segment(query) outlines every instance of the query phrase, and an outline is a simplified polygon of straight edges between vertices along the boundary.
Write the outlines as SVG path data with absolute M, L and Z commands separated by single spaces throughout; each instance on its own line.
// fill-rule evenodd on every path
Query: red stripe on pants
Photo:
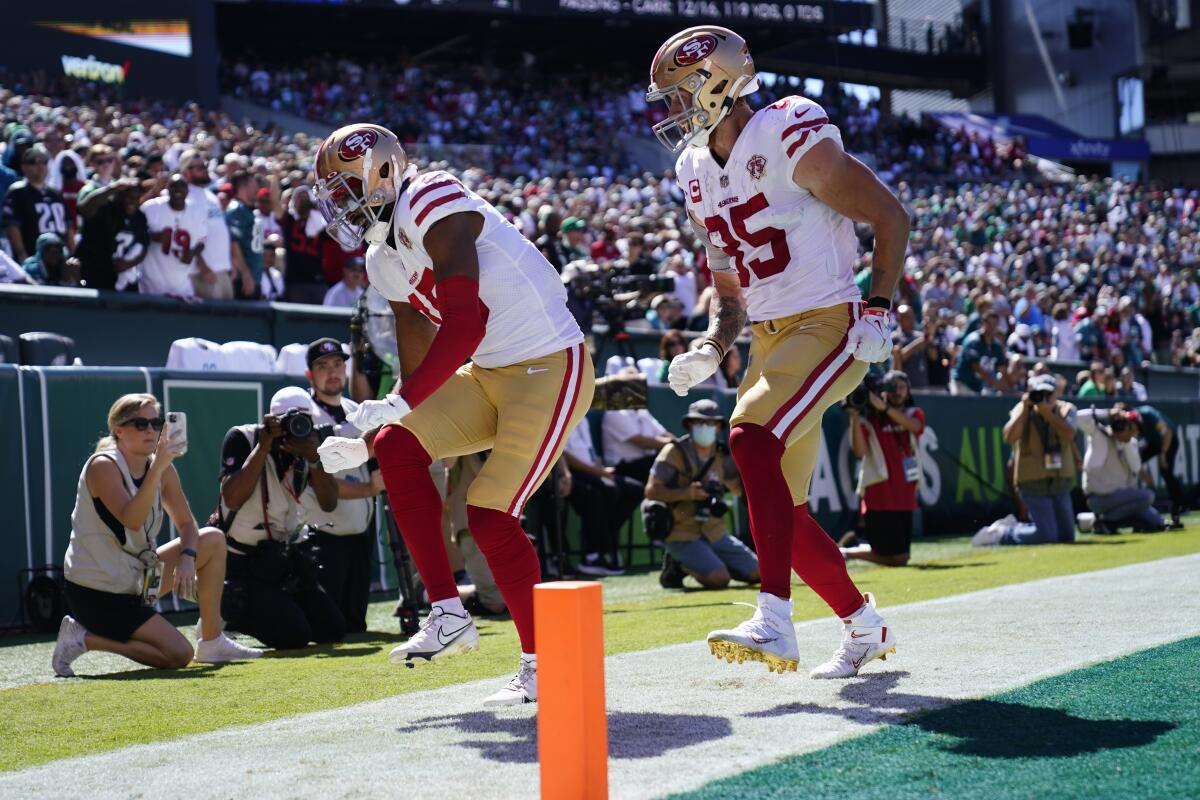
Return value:
M 554 451 L 567 433 L 565 419 L 555 438 L 556 429 L 561 415 L 569 417 L 578 397 L 582 380 L 582 349 L 584 345 L 580 344 L 567 350 L 567 364 L 563 380 L 549 426 L 530 467 L 508 509 L 508 513 L 515 516 L 520 514 L 522 505 L 521 500 L 526 494 L 530 483 L 536 480 L 541 471 L 538 467 L 547 449 Z M 573 374 L 575 378 L 575 390 L 568 403 L 567 396 Z

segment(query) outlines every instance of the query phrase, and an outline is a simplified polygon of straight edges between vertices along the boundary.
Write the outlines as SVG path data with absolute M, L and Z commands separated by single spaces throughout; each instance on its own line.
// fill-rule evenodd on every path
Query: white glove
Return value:
M 367 462 L 369 457 L 367 442 L 360 438 L 349 438 L 330 436 L 318 446 L 318 453 L 323 469 L 328 473 L 334 473 L 349 469 L 355 468 Z
M 668 383 L 679 397 L 687 396 L 689 389 L 704 381 L 716 372 L 720 363 L 720 358 L 715 346 L 707 342 L 698 349 L 675 356 L 671 362 L 668 371 Z
M 347 421 L 361 431 L 368 431 L 390 423 L 397 422 L 411 410 L 406 401 L 398 395 L 393 394 L 382 400 L 370 400 L 362 402 L 355 411 L 348 415 Z
M 884 361 L 892 355 L 893 348 L 891 334 L 891 313 L 883 308 L 867 308 L 849 331 L 845 348 L 845 352 L 853 355 L 856 359 L 868 363 L 875 363 Z

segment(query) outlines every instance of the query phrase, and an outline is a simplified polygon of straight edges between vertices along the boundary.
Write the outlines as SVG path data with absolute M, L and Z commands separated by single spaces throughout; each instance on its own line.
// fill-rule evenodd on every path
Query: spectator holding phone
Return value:
M 182 668 L 193 660 L 210 663 L 258 657 L 261 652 L 233 642 L 222 633 L 220 611 L 226 567 L 225 539 L 219 529 L 197 527 L 172 462 L 186 450 L 186 441 L 171 436 L 156 398 L 148 393 L 121 396 L 108 411 L 108 436 L 102 438 L 81 471 L 64 569 L 67 602 L 71 613 L 62 620 L 52 662 L 56 676 L 73 677 L 72 663 L 87 650 L 111 652 L 155 668 Z M 199 643 L 194 652 L 190 641 L 152 607 L 159 597 L 172 592 L 189 600 L 198 596 L 200 608 Z M 159 547 L 155 543 L 166 513 L 179 531 L 179 538 Z

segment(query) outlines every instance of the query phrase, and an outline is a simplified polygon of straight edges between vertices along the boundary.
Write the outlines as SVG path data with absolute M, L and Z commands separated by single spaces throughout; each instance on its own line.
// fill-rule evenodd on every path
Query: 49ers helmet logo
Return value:
M 674 59 L 677 66 L 690 66 L 706 58 L 715 51 L 718 45 L 718 40 L 715 36 L 708 34 L 702 34 L 686 41 L 677 49 Z
M 353 132 L 344 138 L 338 148 L 338 155 L 342 160 L 350 161 L 360 158 L 372 147 L 378 142 L 378 135 L 376 131 L 369 129 L 361 129 Z

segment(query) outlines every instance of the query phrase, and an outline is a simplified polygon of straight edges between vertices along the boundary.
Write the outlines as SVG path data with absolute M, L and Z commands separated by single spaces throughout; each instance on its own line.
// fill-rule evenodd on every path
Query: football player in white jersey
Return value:
M 875 609 L 873 598 L 858 591 L 836 546 L 807 511 L 807 492 L 820 442 L 821 415 L 862 380 L 870 364 L 891 357 L 890 302 L 900 277 L 910 221 L 902 205 L 868 168 L 843 150 L 839 131 L 818 104 L 795 95 L 756 111 L 745 98 L 759 89 L 747 43 L 730 29 L 701 25 L 669 37 L 653 59 L 647 101 L 665 101 L 669 115 L 653 129 L 662 143 L 679 155 L 676 170 L 691 223 L 706 244 L 716 292 L 708 335 L 700 349 L 675 357 L 669 368 L 669 383 L 680 396 L 712 375 L 749 318 L 752 334 L 749 365 L 731 421 L 730 447 L 743 479 L 763 579 L 755 616 L 732 630 L 715 631 L 707 638 L 713 654 L 731 661 L 757 660 L 780 672 L 797 669 L 798 651 L 791 619 L 790 574 L 792 567 L 844 622 L 842 644 L 833 657 L 810 673 L 817 678 L 850 678 L 866 663 L 894 651 L 895 637 Z M 871 298 L 864 303 L 852 277 L 857 244 L 852 221 L 870 223 L 875 236 Z
M 533 244 L 489 204 L 447 172 L 417 173 L 393 133 L 376 125 L 357 124 L 334 131 L 319 148 L 316 165 L 318 206 L 329 223 L 327 232 L 348 249 L 367 241 L 366 265 L 372 286 L 389 299 L 395 316 L 401 378 L 398 391 L 384 399 L 364 402 L 348 419 L 361 431 L 383 428 L 374 439 L 374 449 L 396 519 L 434 606 L 418 634 L 391 653 L 394 662 L 410 664 L 477 649 L 480 637 L 460 600 L 441 537 L 442 501 L 428 469 L 433 459 L 491 450 L 489 457 L 468 491 L 468 522 L 473 537 L 486 557 L 518 631 L 523 651 L 517 675 L 484 705 L 508 705 L 537 701 L 532 587 L 541 578 L 538 557 L 518 521 L 523 507 L 562 452 L 566 437 L 591 405 L 595 373 L 581 331 L 566 306 L 566 294 L 558 275 Z M 330 438 L 319 449 L 325 468 L 339 471 L 368 460 L 365 440 Z

